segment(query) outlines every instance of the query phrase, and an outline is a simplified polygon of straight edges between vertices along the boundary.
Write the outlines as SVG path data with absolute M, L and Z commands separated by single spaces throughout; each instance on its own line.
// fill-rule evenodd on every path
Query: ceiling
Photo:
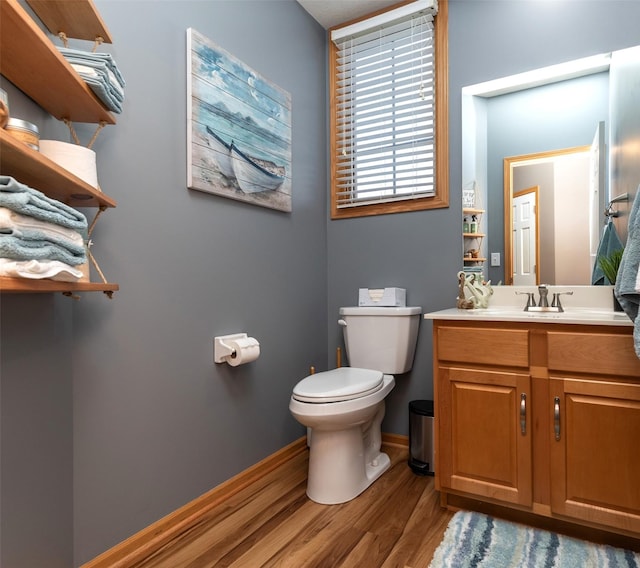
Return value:
M 398 0 L 296 0 L 300 5 L 317 21 L 326 29 L 331 27 L 351 20 L 356 19 L 376 11 L 398 4 Z

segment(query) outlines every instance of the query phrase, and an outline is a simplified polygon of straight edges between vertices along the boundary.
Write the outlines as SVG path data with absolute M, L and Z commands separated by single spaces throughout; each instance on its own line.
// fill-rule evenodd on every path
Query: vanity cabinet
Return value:
M 530 414 L 526 407 L 526 400 L 530 393 L 530 376 L 528 372 L 528 340 L 526 332 L 510 332 L 480 328 L 472 330 L 448 326 L 439 327 L 437 338 L 438 361 L 437 378 L 437 421 L 439 425 L 438 479 L 442 487 L 522 505 L 531 504 L 531 434 L 527 424 Z M 524 403 L 521 410 L 521 396 Z M 520 421 L 524 424 L 522 433 Z
M 551 489 L 550 496 L 552 513 L 640 534 L 640 454 L 638 450 L 640 437 L 640 364 L 634 353 L 631 336 L 617 336 L 606 333 L 578 334 L 570 332 L 548 333 L 549 369 L 549 403 L 553 405 L 553 428 L 550 450 Z
M 529 513 L 640 538 L 640 360 L 635 356 L 630 327 L 610 328 L 604 326 L 525 323 L 440 321 L 434 320 L 434 373 L 436 452 L 435 460 L 436 482 L 443 505 L 460 506 L 460 497 L 505 506 Z
M 99 124 L 115 124 L 115 118 L 102 104 L 17 0 L 0 0 L 0 73 L 56 119 Z M 18 141 L 0 128 L 0 174 L 13 176 L 19 181 L 37 189 L 49 196 L 73 207 L 97 207 L 102 209 L 116 206 L 115 201 L 43 155 Z M 72 3 L 62 0 L 32 0 L 31 7 L 47 21 L 72 37 L 94 39 L 98 35 L 107 42 L 111 39 L 91 0 L 79 0 Z M 69 294 L 78 291 L 103 291 L 109 295 L 120 288 L 115 283 L 63 282 L 0 277 L 0 292 L 61 292 Z

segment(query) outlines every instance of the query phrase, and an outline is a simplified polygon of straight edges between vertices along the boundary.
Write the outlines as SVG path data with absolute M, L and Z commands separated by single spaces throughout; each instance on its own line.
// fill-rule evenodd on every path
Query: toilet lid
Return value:
M 311 375 L 302 380 L 294 387 L 293 398 L 303 402 L 321 403 L 326 402 L 336 402 L 350 400 L 362 397 L 377 391 L 383 386 L 383 373 L 379 371 L 348 367 L 343 367 Z

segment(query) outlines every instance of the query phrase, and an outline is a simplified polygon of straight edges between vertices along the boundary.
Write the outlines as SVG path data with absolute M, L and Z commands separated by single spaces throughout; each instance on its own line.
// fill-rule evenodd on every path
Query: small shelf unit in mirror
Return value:
M 485 210 L 476 208 L 463 208 L 463 237 L 464 243 L 463 258 L 464 266 L 478 266 L 486 261 L 485 257 L 479 256 L 481 252 L 481 247 L 482 241 L 487 234 L 479 231 L 481 220 Z M 470 222 L 469 218 L 477 220 Z M 466 230 L 468 225 L 470 230 Z
M 17 0 L 0 0 L 0 73 L 56 119 L 98 124 L 115 124 L 115 117 L 102 104 L 86 84 L 67 62 L 49 38 Z M 115 201 L 37 151 L 30 148 L 0 128 L 0 174 L 11 176 L 57 200 L 73 207 L 97 207 L 101 210 L 117 206 Z M 67 36 L 83 39 L 95 39 L 95 34 L 103 33 L 102 39 L 110 42 L 111 38 L 91 0 L 75 0 L 72 11 L 68 10 L 70 3 L 62 0 L 47 0 L 47 2 L 33 2 L 32 7 L 36 13 L 43 6 L 58 13 L 56 24 L 71 31 Z M 120 288 L 118 284 L 106 282 L 61 282 L 48 279 L 38 279 L 0 277 L 0 293 L 32 293 L 59 292 L 73 296 L 74 292 L 87 291 L 101 291 L 110 296 Z M 74 19 L 65 26 L 65 17 Z M 83 28 L 88 35 L 81 37 Z

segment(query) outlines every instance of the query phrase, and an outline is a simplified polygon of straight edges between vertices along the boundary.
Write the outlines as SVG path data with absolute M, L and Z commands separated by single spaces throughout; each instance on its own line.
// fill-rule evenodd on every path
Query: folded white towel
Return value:
M 84 246 L 83 237 L 79 232 L 50 222 L 40 220 L 29 216 L 23 215 L 5 207 L 0 207 L 0 230 L 5 229 L 10 229 L 13 231 L 37 231 L 42 233 L 42 238 L 50 240 L 72 249 Z
M 80 270 L 62 262 L 53 260 L 38 260 L 18 261 L 4 258 L 0 258 L 0 276 L 9 277 L 18 277 L 32 279 L 50 279 L 58 281 L 71 282 L 75 282 L 79 280 L 83 274 Z

